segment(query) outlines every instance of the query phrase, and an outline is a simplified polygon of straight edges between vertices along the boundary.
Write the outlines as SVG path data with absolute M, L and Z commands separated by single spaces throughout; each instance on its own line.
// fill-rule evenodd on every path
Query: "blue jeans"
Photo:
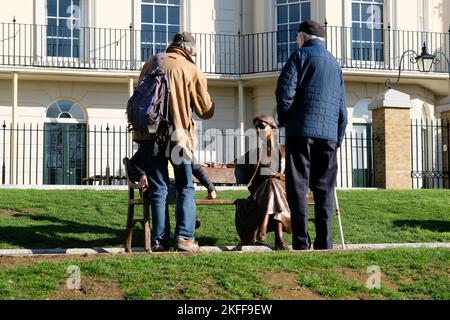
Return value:
M 141 164 L 147 176 L 149 186 L 149 190 L 146 192 L 150 202 L 152 215 L 152 240 L 160 242 L 165 245 L 167 245 L 170 238 L 170 225 L 168 204 L 167 200 L 168 196 L 168 186 L 169 182 L 168 173 L 168 160 L 163 154 L 154 152 L 155 143 L 152 141 L 146 141 L 141 143 L 139 149 L 134 156 L 137 162 Z
M 192 171 L 192 165 L 190 159 L 185 159 L 180 162 L 182 163 L 172 161 L 175 177 L 175 185 L 177 193 L 176 216 L 176 221 L 175 238 L 181 237 L 187 240 L 193 240 L 194 238 L 196 217 L 195 192 L 195 188 Z

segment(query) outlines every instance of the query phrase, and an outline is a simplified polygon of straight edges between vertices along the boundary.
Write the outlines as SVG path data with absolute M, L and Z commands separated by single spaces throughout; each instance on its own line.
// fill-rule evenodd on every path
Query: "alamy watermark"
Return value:
M 366 14 L 370 15 L 369 16 L 366 21 L 367 25 L 367 28 L 372 30 L 377 29 L 381 29 L 382 23 L 382 9 L 380 6 L 376 5 L 369 5 L 366 10 Z
M 367 273 L 369 276 L 366 282 L 366 288 L 370 290 L 379 290 L 381 287 L 381 268 L 378 266 L 371 266 L 367 268 Z
M 71 5 L 67 7 L 66 12 L 66 13 L 70 15 L 70 16 L 67 20 L 67 28 L 70 30 L 78 29 L 80 28 L 80 24 L 81 10 L 79 6 L 75 5 Z
M 69 276 L 66 281 L 66 286 L 68 290 L 81 290 L 81 271 L 79 267 L 74 265 L 72 265 L 68 267 L 66 272 Z

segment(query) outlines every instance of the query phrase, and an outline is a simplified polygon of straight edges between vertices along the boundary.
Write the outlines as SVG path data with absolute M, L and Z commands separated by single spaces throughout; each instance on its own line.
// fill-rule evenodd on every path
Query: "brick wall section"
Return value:
M 441 113 L 441 117 L 443 126 L 444 126 L 442 131 L 443 141 L 443 145 L 447 145 L 447 151 L 443 151 L 443 170 L 448 173 L 446 177 L 444 179 L 444 188 L 450 189 L 450 181 L 449 177 L 450 173 L 449 174 L 450 168 L 449 169 L 450 163 L 450 139 L 449 135 L 450 131 L 450 111 L 446 111 Z
M 373 120 L 374 148 L 374 160 L 375 182 L 376 187 L 388 189 L 412 189 L 411 176 L 411 140 L 410 113 L 410 109 L 394 108 L 380 108 L 373 111 L 372 116 Z
M 384 120 L 385 116 L 385 109 L 377 109 L 372 112 L 372 126 L 374 142 L 373 148 L 374 166 L 374 182 L 376 187 L 385 188 L 386 184 L 386 177 L 385 172 L 386 172 L 385 149 L 385 124 Z

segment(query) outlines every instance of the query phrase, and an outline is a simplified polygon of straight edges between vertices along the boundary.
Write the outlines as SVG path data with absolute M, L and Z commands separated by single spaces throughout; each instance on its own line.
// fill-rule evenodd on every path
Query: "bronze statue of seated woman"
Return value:
M 283 238 L 283 231 L 291 233 L 291 217 L 286 195 L 284 168 L 285 158 L 285 150 L 284 145 L 279 144 L 277 135 L 278 127 L 273 117 L 268 115 L 263 115 L 254 119 L 253 122 L 257 130 L 259 143 L 257 149 L 249 151 L 246 155 L 246 159 L 251 159 L 251 155 L 256 153 L 257 157 L 256 165 L 248 164 L 253 172 L 252 177 L 248 185 L 248 189 L 251 194 L 247 199 L 241 199 L 236 201 L 236 214 L 235 218 L 236 228 L 241 240 L 241 245 L 266 245 L 267 233 L 272 231 L 275 232 L 275 248 L 278 250 L 288 250 L 288 247 Z

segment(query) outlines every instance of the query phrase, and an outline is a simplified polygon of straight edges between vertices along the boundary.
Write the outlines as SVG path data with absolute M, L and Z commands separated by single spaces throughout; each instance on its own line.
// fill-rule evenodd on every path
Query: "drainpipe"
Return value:
M 16 178 L 16 169 L 17 171 L 16 164 L 17 159 L 16 140 L 16 134 L 15 130 L 17 125 L 17 118 L 18 96 L 18 72 L 13 72 L 12 84 L 13 88 L 12 118 L 11 125 L 11 137 L 10 141 L 11 141 L 10 149 L 11 153 L 10 164 L 11 171 L 10 172 L 10 183 L 14 185 L 17 183 Z

